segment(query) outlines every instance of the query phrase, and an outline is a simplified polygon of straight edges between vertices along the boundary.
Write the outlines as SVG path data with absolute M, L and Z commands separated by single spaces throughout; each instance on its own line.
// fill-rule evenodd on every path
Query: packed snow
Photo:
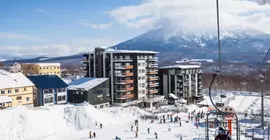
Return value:
M 0 110 L 0 140 L 60 140 L 58 139 L 72 140 L 89 139 L 89 131 L 95 132 L 98 136 L 94 139 L 112 140 L 117 136 L 124 140 L 127 139 L 135 139 L 135 129 L 134 121 L 139 119 L 139 124 L 138 139 L 142 140 L 155 139 L 154 131 L 158 134 L 158 139 L 164 140 L 169 139 L 173 140 L 180 139 L 180 135 L 185 140 L 191 140 L 195 138 L 205 138 L 205 130 L 204 126 L 200 126 L 197 128 L 194 120 L 188 120 L 188 113 L 194 110 L 197 112 L 207 112 L 207 107 L 199 107 L 195 104 L 187 105 L 167 105 L 152 109 L 146 108 L 144 109 L 136 107 L 117 107 L 105 108 L 100 111 L 87 103 L 73 105 L 71 104 L 43 107 L 39 107 L 32 109 L 28 109 L 24 107 L 17 107 L 4 110 Z M 259 125 L 259 120 L 255 120 L 251 123 L 249 118 L 244 118 L 243 113 L 247 112 L 250 117 L 251 110 L 258 111 L 260 107 L 260 97 L 256 94 L 244 94 L 232 92 L 223 93 L 227 96 L 220 101 L 218 90 L 212 94 L 215 102 L 224 102 L 225 104 L 235 108 L 239 116 L 241 130 L 245 130 L 247 135 L 252 135 L 250 130 Z M 166 117 L 166 123 L 160 123 L 160 118 L 164 115 L 166 116 L 172 113 L 173 117 L 179 116 L 181 119 L 181 124 L 172 122 Z M 211 128 L 209 132 L 211 140 L 215 137 L 216 128 Z M 260 130 L 256 130 L 255 137 L 262 137 Z M 268 103 L 270 99 L 266 98 L 265 105 L 267 109 L 270 107 Z M 241 135 L 241 139 L 249 139 L 242 135 Z M 209 101 L 209 97 L 205 96 L 206 101 Z M 202 118 L 201 122 L 205 122 L 205 118 Z M 150 134 L 146 131 L 150 127 Z M 134 130 L 130 131 L 133 124 Z M 235 131 L 233 131 L 233 135 L 235 138 Z M 102 124 L 102 128 L 100 128 L 100 124 Z

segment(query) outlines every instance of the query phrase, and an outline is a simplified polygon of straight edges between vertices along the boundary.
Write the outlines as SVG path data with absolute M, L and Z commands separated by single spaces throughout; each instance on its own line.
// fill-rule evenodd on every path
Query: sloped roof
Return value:
M 85 78 L 81 78 L 70 83 L 68 87 L 68 89 L 72 90 L 81 89 L 89 90 L 108 80 L 108 78 L 89 78 L 83 77 Z
M 39 75 L 37 76 L 28 76 L 29 79 L 34 83 L 37 88 L 42 89 L 59 88 L 64 88 L 68 86 L 63 80 L 56 75 Z
M 11 73 L 4 70 L 0 70 L 0 89 L 13 88 L 23 87 L 30 86 L 34 86 L 34 84 L 25 76 L 21 73 Z
M 7 96 L 0 96 L 0 103 L 5 103 L 13 101 L 12 100 L 12 98 Z

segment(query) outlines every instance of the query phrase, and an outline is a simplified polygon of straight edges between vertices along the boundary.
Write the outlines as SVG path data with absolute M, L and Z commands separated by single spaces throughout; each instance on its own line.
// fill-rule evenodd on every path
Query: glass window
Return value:
M 26 100 L 28 103 L 30 101 L 30 97 L 27 97 Z
M 53 101 L 53 97 L 49 97 L 51 98 L 45 98 L 45 103 L 52 103 Z
M 2 89 L 1 94 L 5 94 L 5 91 L 3 90 Z
M 66 100 L 66 96 L 65 95 L 63 96 L 58 96 L 58 101 L 65 101 Z
M 100 105 L 100 108 L 103 108 L 104 106 L 105 105 Z
M 28 90 L 26 89 L 28 88 L 24 88 L 24 91 Z
M 13 92 L 10 90 L 8 90 L 9 95 L 11 93 Z
M 19 89 L 15 89 L 15 93 L 18 93 L 19 91 Z
M 49 89 L 49 93 L 53 93 L 53 89 Z
M 16 96 L 18 97 L 15 99 L 20 100 L 23 98 L 21 96 Z

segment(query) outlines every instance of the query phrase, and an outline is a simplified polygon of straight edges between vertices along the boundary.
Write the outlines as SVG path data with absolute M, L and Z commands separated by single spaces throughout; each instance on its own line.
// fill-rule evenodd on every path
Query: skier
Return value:
M 164 118 L 163 120 L 164 124 L 166 122 Z
M 95 124 L 97 127 L 97 122 Z
M 133 131 L 133 124 L 131 127 L 131 131 Z
M 171 129 L 169 124 L 168 132 L 169 130 L 171 133 Z
M 179 125 L 181 128 L 181 121 L 179 121 Z
M 156 139 L 158 139 L 157 133 L 155 132 L 154 134 Z
M 139 127 L 137 125 L 136 127 L 136 131 L 138 131 Z
M 139 132 L 135 131 L 135 138 L 138 138 L 138 133 Z
M 122 139 L 116 136 L 115 139 L 116 140 L 120 140 Z
M 219 127 L 219 133 L 215 138 L 215 140 L 231 140 L 230 136 L 227 134 L 225 134 L 225 130 L 221 127 Z
M 182 134 L 180 134 L 179 138 L 180 136 L 180 140 L 182 140 Z
M 96 138 L 96 134 L 97 133 L 93 132 L 93 138 Z
M 150 134 L 150 128 L 147 128 L 148 134 Z
M 167 114 L 167 119 L 169 119 L 169 114 Z M 162 116 L 164 116 L 163 119 L 165 119 L 165 115 Z
M 92 138 L 92 132 L 90 130 L 89 134 L 89 138 Z
M 103 125 L 102 127 L 102 123 L 100 123 L 100 129 L 102 129 Z

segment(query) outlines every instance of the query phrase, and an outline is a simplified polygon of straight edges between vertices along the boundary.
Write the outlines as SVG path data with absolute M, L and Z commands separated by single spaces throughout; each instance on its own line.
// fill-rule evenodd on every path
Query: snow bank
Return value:
M 61 133 L 66 133 L 71 132 L 75 130 L 92 129 L 96 129 L 99 127 L 95 125 L 96 121 L 98 124 L 102 123 L 104 127 L 117 124 L 133 121 L 139 116 L 148 113 L 143 110 L 134 107 L 128 108 L 111 108 L 104 110 L 99 110 L 90 105 L 86 103 L 76 105 L 67 105 L 44 107 L 40 107 L 32 109 L 28 109 L 24 107 L 17 107 L 6 110 L 0 110 L 0 140 L 30 140 L 39 139 L 44 137 Z

